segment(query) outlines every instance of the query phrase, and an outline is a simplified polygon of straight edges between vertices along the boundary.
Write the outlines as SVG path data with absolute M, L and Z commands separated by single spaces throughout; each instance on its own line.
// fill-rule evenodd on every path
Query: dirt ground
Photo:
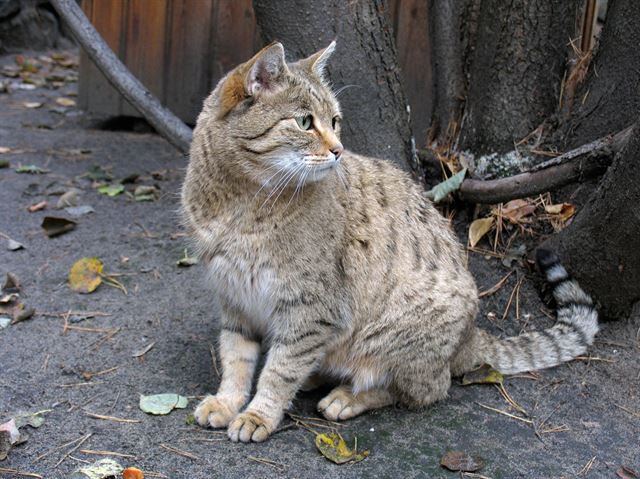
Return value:
M 363 415 L 337 428 L 349 442 L 357 438 L 358 449 L 368 449 L 371 455 L 358 464 L 334 465 L 317 453 L 312 432 L 286 418 L 283 429 L 263 444 L 233 444 L 222 434 L 185 423 L 199 397 L 215 390 L 218 381 L 209 352 L 217 337 L 216 319 L 200 265 L 180 269 L 176 264 L 187 248 L 175 210 L 186 159 L 155 134 L 107 130 L 101 120 L 55 102 L 58 97 L 73 98 L 78 84 L 67 81 L 56 89 L 41 87 L 0 93 L 0 146 L 11 150 L 0 155 L 11 167 L 0 169 L 0 232 L 26 246 L 19 251 L 7 251 L 5 239 L 0 238 L 0 281 L 11 271 L 22 281 L 21 300 L 37 311 L 31 319 L 0 329 L 0 424 L 19 413 L 49 410 L 40 428 L 23 428 L 29 440 L 13 448 L 0 467 L 61 479 L 81 465 L 104 457 L 82 451 L 93 450 L 117 452 L 135 457 L 110 456 L 124 466 L 136 466 L 148 472 L 147 477 L 187 478 L 316 477 L 438 478 L 461 477 L 438 464 L 445 451 L 457 450 L 480 456 L 486 464 L 474 477 L 507 478 L 614 477 L 622 465 L 640 472 L 640 317 L 604 324 L 589 357 L 536 374 L 505 379 L 505 389 L 525 413 L 508 404 L 495 385 L 462 386 L 455 380 L 448 399 L 420 412 L 389 408 Z M 552 324 L 536 286 L 536 276 L 517 267 L 500 290 L 483 298 L 479 323 L 497 334 L 506 336 Z M 73 218 L 65 211 L 52 208 L 30 213 L 26 208 L 43 200 L 55 207 L 60 193 L 73 187 L 80 190 L 79 204 L 92 206 L 95 212 L 74 219 L 79 223 L 73 232 L 47 239 L 40 226 L 45 215 Z M 71 291 L 66 281 L 69 270 L 76 259 L 99 256 L 107 273 L 116 273 L 129 294 L 103 283 L 93 294 L 83 295 Z M 160 193 L 155 201 L 139 202 L 126 193 L 111 198 L 99 193 L 85 173 L 98 164 L 116 179 L 139 175 L 128 191 L 140 185 L 156 185 Z M 190 398 L 188 408 L 164 416 L 150 416 L 138 409 L 139 394 L 178 393 Z M 499 259 L 470 252 L 468 261 L 481 291 L 489 289 L 510 271 Z M 299 394 L 290 411 L 301 416 L 318 418 L 314 407 L 324 391 Z M 97 316 L 64 326 L 66 312 L 99 311 Z M 15 173 L 18 166 L 33 164 L 49 171 L 39 175 Z M 79 449 L 65 456 L 77 443 L 55 450 L 61 445 L 91 434 Z M 462 238 L 467 234 L 465 211 L 457 215 Z M 89 414 L 105 415 L 137 422 L 97 419 Z M 0 57 L 0 66 L 14 64 L 14 56 Z M 139 358 L 131 356 L 150 344 L 154 346 Z M 44 103 L 40 108 L 26 108 L 24 102 Z M 189 452 L 193 457 L 183 456 L 163 446 Z M 0 77 L 0 81 L 19 83 L 16 79 Z M 0 477 L 20 477 L 2 471 Z M 510 296 L 512 305 L 502 319 Z

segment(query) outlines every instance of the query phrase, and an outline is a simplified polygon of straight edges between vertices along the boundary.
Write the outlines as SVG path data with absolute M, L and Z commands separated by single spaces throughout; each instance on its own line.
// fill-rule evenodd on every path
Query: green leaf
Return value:
M 359 462 L 363 460 L 369 455 L 369 451 L 367 450 L 360 452 L 349 449 L 344 439 L 337 432 L 330 432 L 316 435 L 315 443 L 320 453 L 328 459 L 337 464 L 344 464 L 348 462 Z
M 35 165 L 24 165 L 16 168 L 15 171 L 16 173 L 25 174 L 42 174 L 50 172 Z
M 110 185 L 105 185 L 98 187 L 98 192 L 99 192 L 108 196 L 113 197 L 114 197 L 124 192 L 125 187 L 121 184 L 112 184 Z
M 119 477 L 124 468 L 117 462 L 111 459 L 101 459 L 89 465 L 83 466 L 73 472 L 69 479 L 104 479 L 114 477 Z
M 165 415 L 170 413 L 174 409 L 183 409 L 187 407 L 188 399 L 177 394 L 169 393 L 159 394 L 146 396 L 141 394 L 139 404 L 140 409 L 146 413 L 156 415 Z
M 176 262 L 176 265 L 180 267 L 189 267 L 194 265 L 198 263 L 198 258 L 194 256 L 189 256 L 186 249 L 184 251 L 184 256 Z
M 434 203 L 438 203 L 443 199 L 450 193 L 458 190 L 462 183 L 466 174 L 467 170 L 465 167 L 464 169 L 451 177 L 435 186 L 429 191 L 426 194 L 428 198 L 432 199 Z
M 21 428 L 28 425 L 34 428 L 39 428 L 45 421 L 44 415 L 52 410 L 43 410 L 33 413 L 17 414 L 14 419 L 18 428 Z

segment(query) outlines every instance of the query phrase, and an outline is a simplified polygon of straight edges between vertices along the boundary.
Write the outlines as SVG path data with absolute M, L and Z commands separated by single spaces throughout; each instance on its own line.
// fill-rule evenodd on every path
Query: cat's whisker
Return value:
M 298 174 L 305 165 L 303 164 L 302 164 L 295 169 L 294 169 L 292 174 L 290 175 L 289 176 L 285 184 L 281 187 L 280 191 L 277 196 L 273 201 L 270 211 L 270 213 L 277 202 L 279 198 L 293 178 Z M 285 211 L 289 204 L 289 202 L 285 207 Z
M 272 210 L 280 196 L 290 181 L 296 174 L 299 168 L 297 168 L 286 174 L 286 175 L 273 190 L 267 198 L 261 207 L 265 206 L 274 193 L 278 192 L 276 197 L 272 201 L 271 207 L 269 211 L 270 214 Z
M 354 87 L 359 88 L 361 88 L 361 86 L 356 84 L 347 84 L 349 85 L 345 85 L 338 89 L 334 94 L 334 95 L 337 99 L 341 93 L 350 88 Z

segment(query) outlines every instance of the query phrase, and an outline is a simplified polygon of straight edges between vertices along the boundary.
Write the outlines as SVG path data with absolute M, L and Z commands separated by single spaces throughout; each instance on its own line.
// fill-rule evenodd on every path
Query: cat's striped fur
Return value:
M 204 399 L 194 413 L 199 424 L 227 428 L 232 441 L 263 441 L 276 429 L 287 406 L 301 388 L 321 375 L 331 377 L 342 383 L 317 405 L 324 416 L 332 420 L 347 419 L 370 409 L 398 402 L 414 407 L 427 405 L 446 396 L 452 378 L 486 362 L 507 373 L 553 366 L 583 353 L 597 331 L 597 316 L 590 298 L 568 276 L 553 254 L 540 253 L 540 266 L 552 284 L 559 307 L 557 325 L 550 329 L 501 340 L 478 329 L 473 322 L 478 310 L 477 288 L 465 265 L 464 254 L 447 221 L 437 212 L 416 182 L 390 163 L 344 151 L 339 141 L 340 108 L 334 96 L 322 77 L 322 69 L 334 45 L 298 63 L 285 63 L 282 45 L 274 43 L 226 75 L 206 101 L 196 127 L 182 199 L 185 220 L 209 274 L 221 319 L 220 352 L 223 374 L 217 394 Z M 261 344 L 267 351 L 266 363 L 260 375 L 255 396 L 248 402 Z

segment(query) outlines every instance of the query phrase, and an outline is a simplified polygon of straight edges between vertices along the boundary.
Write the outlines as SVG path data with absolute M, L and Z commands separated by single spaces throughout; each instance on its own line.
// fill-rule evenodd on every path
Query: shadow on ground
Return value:
M 29 441 L 12 449 L 0 466 L 52 477 L 65 477 L 84 462 L 101 458 L 81 450 L 108 450 L 136 457 L 112 457 L 125 466 L 134 466 L 170 478 L 321 477 L 432 478 L 461 477 L 438 466 L 440 458 L 447 450 L 460 450 L 483 457 L 486 463 L 481 475 L 492 478 L 613 477 L 620 466 L 640 468 L 640 427 L 638 319 L 606 324 L 589 354 L 593 359 L 580 360 L 533 376 L 507 378 L 505 388 L 528 415 L 513 410 L 494 386 L 453 386 L 447 400 L 419 413 L 387 408 L 350 421 L 339 429 L 348 442 L 357 437 L 358 448 L 371 450 L 370 456 L 359 464 L 335 466 L 315 450 L 313 433 L 298 427 L 288 427 L 263 444 L 231 444 L 224 435 L 185 424 L 198 397 L 215 390 L 217 381 L 209 352 L 216 339 L 216 320 L 200 266 L 179 269 L 176 265 L 186 246 L 177 217 L 177 197 L 186 160 L 155 134 L 97 130 L 98 122 L 72 107 L 58 108 L 57 97 L 73 98 L 75 83 L 65 83 L 57 89 L 14 90 L 0 94 L 0 147 L 10 148 L 0 159 L 10 161 L 10 168 L 0 169 L 0 232 L 24 244 L 25 250 L 0 250 L 0 275 L 11 271 L 21 280 L 23 302 L 37 310 L 33 318 L 0 330 L 0 423 L 20 411 L 51 410 L 39 430 L 26 428 Z M 484 298 L 480 322 L 496 334 L 511 335 L 523 330 L 551 325 L 530 277 L 526 276 L 505 319 L 501 318 L 521 272 L 511 275 L 499 292 Z M 44 200 L 55 206 L 59 193 L 74 187 L 81 190 L 79 203 L 92 206 L 96 212 L 80 217 L 76 230 L 55 238 L 46 238 L 39 226 L 46 215 L 71 217 L 64 211 L 49 209 L 30 213 L 26 207 Z M 127 288 L 128 294 L 104 284 L 88 296 L 72 292 L 66 282 L 69 269 L 77 259 L 97 255 Z M 156 185 L 160 193 L 155 201 L 139 202 L 127 193 L 112 198 L 98 193 L 85 173 L 98 164 L 118 179 L 138 174 L 135 185 Z M 139 394 L 174 392 L 190 397 L 189 407 L 166 416 L 149 416 L 138 409 Z M 499 260 L 470 253 L 469 263 L 482 291 L 492 287 L 509 271 Z M 321 393 L 305 393 L 296 398 L 292 411 L 311 417 Z M 64 314 L 70 310 L 100 312 L 104 314 L 71 325 L 78 328 L 64 331 Z M 58 446 L 91 433 L 90 439 L 56 466 L 70 447 L 54 450 Z M 17 174 L 15 168 L 33 164 L 50 171 L 41 175 Z M 89 413 L 139 421 L 132 423 L 95 419 Z M 170 452 L 162 444 L 193 454 L 197 460 Z M 138 359 L 131 355 L 153 343 L 153 348 Z M 39 108 L 25 108 L 24 102 L 42 102 Z M 525 418 L 520 421 L 482 406 Z M 251 458 L 273 460 L 277 465 L 262 464 Z M 13 57 L 2 57 L 0 64 L 13 63 Z

